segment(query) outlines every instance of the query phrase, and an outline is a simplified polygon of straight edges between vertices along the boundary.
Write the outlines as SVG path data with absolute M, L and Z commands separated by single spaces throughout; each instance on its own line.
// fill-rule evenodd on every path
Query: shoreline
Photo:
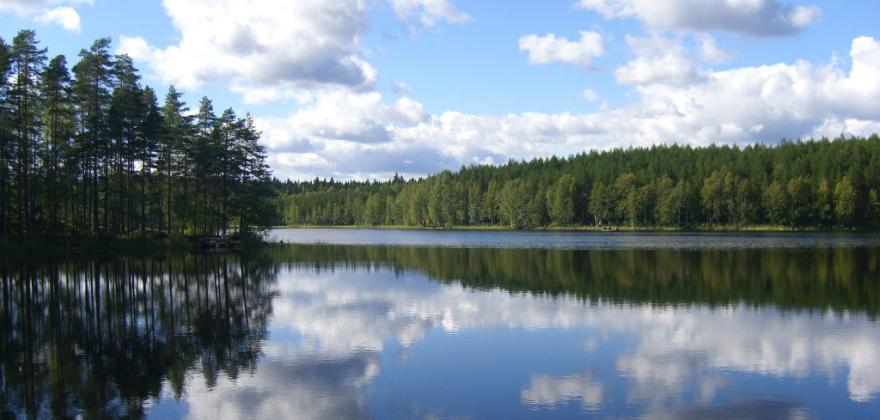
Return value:
M 8 239 L 0 240 L 0 260 L 10 259 L 15 260 L 43 259 L 81 257 L 113 258 L 121 256 L 156 257 L 179 253 L 200 253 L 194 246 L 187 237 L 175 235 L 163 238 L 151 237 L 78 236 L 60 237 L 40 237 L 21 240 L 12 240 Z M 244 239 L 242 248 L 234 251 L 221 251 L 225 253 L 247 254 L 269 243 L 264 240 L 249 239 Z
M 473 226 L 426 227 L 403 225 L 277 225 L 270 229 L 356 229 L 393 230 L 432 231 L 521 232 L 559 232 L 614 233 L 826 233 L 830 234 L 849 233 L 880 233 L 873 230 L 845 229 L 827 229 L 810 227 L 806 228 L 794 228 L 782 226 L 766 225 L 736 226 L 729 225 L 707 226 L 701 226 L 686 228 L 679 228 L 652 226 L 616 226 L 610 227 L 584 226 L 548 226 L 536 229 L 526 230 L 497 225 Z

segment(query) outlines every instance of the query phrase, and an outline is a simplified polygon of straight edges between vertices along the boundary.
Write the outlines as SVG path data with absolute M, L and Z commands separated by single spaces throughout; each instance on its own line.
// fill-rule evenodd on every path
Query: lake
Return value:
M 880 236 L 849 234 L 674 234 L 397 231 L 362 229 L 281 229 L 269 235 L 276 243 L 256 255 L 182 255 L 173 257 L 0 263 L 3 296 L 0 302 L 0 417 L 123 417 L 216 419 L 235 418 L 786 418 L 880 418 Z

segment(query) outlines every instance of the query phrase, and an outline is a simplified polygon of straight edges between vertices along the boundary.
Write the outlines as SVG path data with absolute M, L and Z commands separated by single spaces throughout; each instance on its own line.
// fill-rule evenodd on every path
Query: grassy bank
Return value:
M 685 228 L 681 228 L 658 226 L 633 226 L 627 225 L 602 227 L 591 225 L 584 226 L 547 226 L 530 231 L 559 232 L 698 232 L 765 233 L 788 232 L 864 232 L 859 230 L 843 229 L 795 228 L 786 226 L 772 225 L 750 225 L 746 226 L 728 225 L 701 225 Z M 286 226 L 274 226 L 273 228 L 346 229 L 412 230 L 439 231 L 443 230 L 466 231 L 521 231 L 508 226 L 492 225 L 468 226 L 470 225 L 422 228 L 418 226 L 400 225 L 335 225 L 331 226 L 321 225 L 288 225 Z

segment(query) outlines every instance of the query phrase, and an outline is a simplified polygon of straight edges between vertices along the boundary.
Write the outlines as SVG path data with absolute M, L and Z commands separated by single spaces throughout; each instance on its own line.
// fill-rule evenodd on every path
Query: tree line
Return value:
M 279 211 L 286 225 L 305 225 L 507 226 L 519 229 L 535 229 L 553 226 L 608 226 L 667 227 L 684 229 L 768 225 L 781 227 L 835 229 L 875 229 L 880 227 L 880 139 L 876 134 L 869 137 L 792 141 L 781 141 L 778 145 L 720 146 L 697 147 L 673 145 L 585 152 L 565 158 L 552 157 L 510 162 L 500 166 L 476 165 L 408 181 L 398 175 L 386 182 L 369 182 L 324 180 L 275 182 L 279 195 Z
M 33 30 L 22 30 L 8 43 L 0 37 L 0 239 L 18 239 L 44 235 L 54 236 L 71 234 L 129 236 L 141 233 L 175 234 L 225 232 L 235 227 L 245 231 L 271 223 L 273 192 L 264 146 L 259 143 L 260 136 L 250 115 L 240 117 L 230 108 L 217 115 L 209 98 L 201 98 L 197 112 L 191 112 L 176 89 L 170 86 L 161 105 L 155 90 L 141 83 L 141 76 L 129 56 L 110 54 L 110 38 L 97 39 L 89 48 L 79 51 L 78 60 L 70 69 L 63 54 L 47 59 L 47 49 L 41 47 Z

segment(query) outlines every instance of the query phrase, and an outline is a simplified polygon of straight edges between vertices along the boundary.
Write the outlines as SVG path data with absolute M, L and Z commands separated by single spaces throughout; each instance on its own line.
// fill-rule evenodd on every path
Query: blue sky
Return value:
M 101 0 L 0 0 L 0 36 L 9 41 L 20 28 L 34 28 L 50 54 L 65 54 L 72 64 L 79 49 L 101 36 L 112 36 L 116 50 L 130 54 L 141 68 L 145 83 L 164 91 L 171 83 L 183 90 L 190 105 L 204 94 L 215 100 L 215 109 L 231 107 L 254 115 L 268 145 L 272 167 L 278 177 L 386 178 L 395 172 L 418 176 L 463 165 L 577 153 L 582 150 L 670 143 L 690 144 L 775 142 L 780 139 L 869 134 L 880 130 L 880 36 L 876 26 L 880 3 L 869 1 L 727 0 L 578 0 L 550 1 L 358 0 L 321 1 L 222 0 L 109 1 Z

